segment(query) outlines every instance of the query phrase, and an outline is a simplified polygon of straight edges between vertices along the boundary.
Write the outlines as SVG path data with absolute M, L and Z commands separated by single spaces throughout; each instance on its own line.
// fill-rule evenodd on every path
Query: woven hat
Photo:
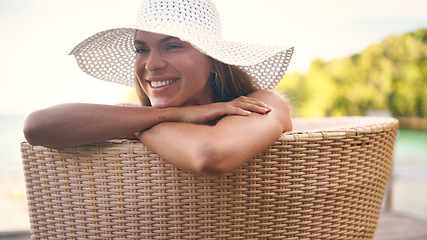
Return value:
M 111 29 L 97 33 L 78 44 L 69 54 L 74 55 L 80 68 L 85 72 L 94 77 L 103 80 L 119 83 L 130 86 L 134 86 L 134 64 L 136 56 L 133 40 L 137 29 L 177 37 L 189 43 L 203 53 L 221 62 L 240 67 L 253 77 L 256 85 L 259 89 L 269 90 L 275 87 L 281 80 L 287 68 L 293 53 L 293 47 L 275 46 L 270 46 L 229 41 L 222 38 L 219 13 L 213 3 L 209 0 L 145 0 L 142 4 L 137 17 L 137 24 L 128 27 Z

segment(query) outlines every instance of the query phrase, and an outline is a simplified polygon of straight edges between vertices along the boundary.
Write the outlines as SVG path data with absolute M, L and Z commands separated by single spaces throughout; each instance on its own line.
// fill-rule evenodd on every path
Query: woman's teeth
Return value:
M 150 86 L 154 88 L 157 88 L 173 84 L 175 81 L 176 83 L 176 79 L 174 80 L 158 81 L 152 81 L 150 82 Z

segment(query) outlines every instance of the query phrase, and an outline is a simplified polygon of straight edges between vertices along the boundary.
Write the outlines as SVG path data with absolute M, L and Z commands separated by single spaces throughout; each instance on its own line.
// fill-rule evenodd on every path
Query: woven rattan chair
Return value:
M 368 239 L 373 238 L 380 212 L 386 184 L 391 167 L 392 155 L 398 124 L 397 120 L 390 118 L 356 117 L 342 118 L 294 119 L 294 132 L 285 133 L 269 148 L 249 161 L 236 171 L 219 176 L 202 175 L 178 169 L 160 158 L 140 142 L 132 141 L 112 141 L 107 143 L 57 150 L 22 143 L 22 154 L 25 171 L 32 235 L 34 239 Z

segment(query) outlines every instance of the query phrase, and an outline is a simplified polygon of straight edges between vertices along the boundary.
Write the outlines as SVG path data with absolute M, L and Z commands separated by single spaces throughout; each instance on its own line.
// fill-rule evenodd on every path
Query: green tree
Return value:
M 357 115 L 364 115 L 369 110 L 390 110 L 394 116 L 427 117 L 427 29 L 420 29 L 413 32 L 401 35 L 393 35 L 386 38 L 380 43 L 371 45 L 358 54 L 351 56 L 327 62 L 320 59 L 313 61 L 308 72 L 304 74 L 295 72 L 285 76 L 284 80 L 277 86 L 276 90 L 287 95 L 294 107 L 294 111 L 297 116 L 306 117 Z

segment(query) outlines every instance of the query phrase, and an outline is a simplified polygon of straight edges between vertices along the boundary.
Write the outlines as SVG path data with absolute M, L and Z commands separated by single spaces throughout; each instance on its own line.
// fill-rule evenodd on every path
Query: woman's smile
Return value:
M 165 75 L 162 76 L 148 77 L 146 81 L 152 92 L 161 92 L 166 90 L 175 85 L 176 82 L 180 80 L 180 77 L 176 77 Z
M 157 89 L 162 87 L 169 86 L 175 83 L 178 79 L 173 79 L 173 80 L 157 81 L 148 81 L 151 87 L 151 88 L 155 88 Z

